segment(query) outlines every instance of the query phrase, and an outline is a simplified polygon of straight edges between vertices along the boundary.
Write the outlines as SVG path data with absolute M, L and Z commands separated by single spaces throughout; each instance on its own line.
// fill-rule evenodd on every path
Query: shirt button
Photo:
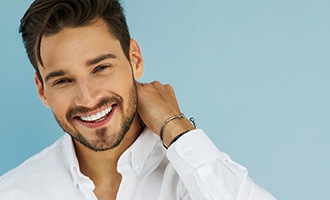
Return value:
M 138 165 L 137 163 L 135 166 L 136 169 L 139 169 L 140 167 L 139 163 Z
M 184 152 L 184 156 L 190 156 L 191 154 L 191 150 L 188 150 Z

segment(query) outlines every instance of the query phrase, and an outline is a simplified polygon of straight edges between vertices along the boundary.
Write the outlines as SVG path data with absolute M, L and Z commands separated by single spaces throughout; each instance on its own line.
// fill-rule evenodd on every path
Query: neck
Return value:
M 121 180 L 121 176 L 117 170 L 117 163 L 119 158 L 124 152 L 126 150 L 131 146 L 141 133 L 143 128 L 140 124 L 138 117 L 136 116 L 134 119 L 132 124 L 129 130 L 124 137 L 120 144 L 116 147 L 112 149 L 104 151 L 98 152 L 91 150 L 78 142 L 74 140 L 74 145 L 81 172 L 87 176 L 92 179 L 96 186 L 99 184 L 105 184 L 105 183 L 109 184 L 113 182 L 118 182 L 118 180 Z

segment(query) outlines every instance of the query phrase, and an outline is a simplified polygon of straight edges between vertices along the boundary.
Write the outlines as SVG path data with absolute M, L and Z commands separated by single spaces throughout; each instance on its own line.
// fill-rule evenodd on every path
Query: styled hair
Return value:
M 124 12 L 119 0 L 35 0 L 30 6 L 24 15 L 20 22 L 19 32 L 21 33 L 24 45 L 29 59 L 37 74 L 40 81 L 42 80 L 38 67 L 38 61 L 43 67 L 43 63 L 40 52 L 40 48 L 41 40 L 43 35 L 48 36 L 53 35 L 60 32 L 62 29 L 67 27 L 72 28 L 84 26 L 92 23 L 98 19 L 102 19 L 107 24 L 109 31 L 120 43 L 124 53 L 129 61 L 129 52 L 130 36 Z

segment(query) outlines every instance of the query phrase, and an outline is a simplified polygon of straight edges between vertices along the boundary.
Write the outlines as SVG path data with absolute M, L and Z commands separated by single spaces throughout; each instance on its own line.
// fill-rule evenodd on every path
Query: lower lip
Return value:
M 100 128 L 106 124 L 111 120 L 116 109 L 115 108 L 117 107 L 113 106 L 111 111 L 106 118 L 106 119 L 103 120 L 99 122 L 86 122 L 79 119 L 76 119 L 76 121 L 77 121 L 84 126 L 88 128 L 93 129 Z

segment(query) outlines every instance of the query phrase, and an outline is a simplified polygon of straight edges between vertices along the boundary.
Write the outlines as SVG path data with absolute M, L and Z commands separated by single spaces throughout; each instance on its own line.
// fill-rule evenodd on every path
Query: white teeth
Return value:
M 83 121 L 89 121 L 87 122 L 95 121 L 99 120 L 104 117 L 111 112 L 112 108 L 112 106 L 109 107 L 104 110 L 92 115 L 88 116 L 82 116 L 79 118 Z

